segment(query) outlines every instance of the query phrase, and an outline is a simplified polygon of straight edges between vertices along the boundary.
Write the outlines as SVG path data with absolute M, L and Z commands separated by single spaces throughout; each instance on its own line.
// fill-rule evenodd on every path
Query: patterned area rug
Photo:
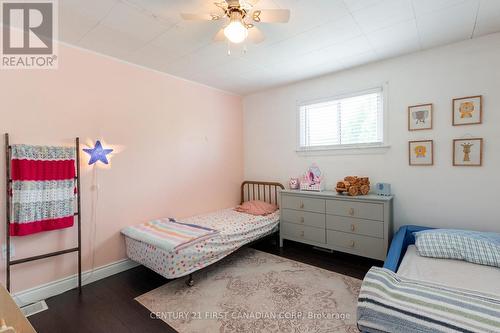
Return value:
M 180 333 L 217 332 L 322 332 L 326 333 L 341 332 L 359 332 L 356 327 L 356 307 L 361 281 L 350 277 L 249 248 L 245 248 L 194 275 L 195 285 L 190 288 L 185 285 L 185 278 L 175 280 L 159 288 L 140 296 L 136 300 Z

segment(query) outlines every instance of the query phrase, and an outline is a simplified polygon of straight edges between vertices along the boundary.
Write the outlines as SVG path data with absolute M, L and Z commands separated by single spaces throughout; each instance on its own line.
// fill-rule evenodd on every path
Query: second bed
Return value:
M 402 226 L 394 236 L 384 268 L 372 267 L 365 277 L 358 297 L 358 328 L 365 333 L 381 333 L 385 332 L 398 333 L 474 332 L 491 333 L 500 331 L 500 268 L 468 262 L 463 260 L 447 259 L 421 256 L 416 248 L 414 233 L 431 229 L 419 226 Z M 442 247 L 447 245 L 443 242 Z
M 181 220 L 182 223 L 191 224 L 217 230 L 218 234 L 210 238 L 195 243 L 189 246 L 175 250 L 167 251 L 156 246 L 130 237 L 125 237 L 127 252 L 129 258 L 147 267 L 168 279 L 172 279 L 189 275 L 220 260 L 243 246 L 270 235 L 278 231 L 279 221 L 279 210 L 269 215 L 263 216 L 256 216 L 244 213 L 238 212 L 231 208 L 191 217 Z M 247 181 L 241 185 L 241 202 L 253 200 L 260 200 L 278 205 L 278 191 L 284 187 L 278 183 Z

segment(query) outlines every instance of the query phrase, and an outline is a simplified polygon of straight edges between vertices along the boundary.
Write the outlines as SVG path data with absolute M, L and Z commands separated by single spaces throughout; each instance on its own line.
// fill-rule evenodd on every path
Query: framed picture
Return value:
M 434 163 L 433 140 L 422 140 L 418 141 L 409 141 L 409 165 L 414 166 L 432 166 Z
M 453 140 L 453 166 L 482 166 L 483 144 L 483 138 L 473 138 L 471 139 L 457 139 Z
M 423 104 L 419 105 L 416 105 L 408 107 L 408 130 L 410 131 L 423 130 L 427 130 L 432 129 L 433 125 L 433 104 Z
M 476 124 L 482 124 L 482 97 L 480 94 L 479 96 L 475 96 L 460 98 L 453 99 L 453 126 L 467 125 Z

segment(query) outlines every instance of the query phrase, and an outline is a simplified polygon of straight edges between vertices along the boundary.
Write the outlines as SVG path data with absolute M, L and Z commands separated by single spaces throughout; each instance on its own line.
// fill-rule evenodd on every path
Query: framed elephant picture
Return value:
M 480 124 L 482 123 L 482 96 L 480 95 L 478 96 L 473 96 L 453 99 L 453 126 Z
M 453 140 L 453 166 L 482 166 L 483 150 L 483 138 L 473 138 L 471 139 L 457 139 Z
M 434 163 L 434 145 L 433 140 L 422 140 L 418 141 L 409 141 L 409 166 L 432 166 Z
M 428 130 L 432 129 L 433 125 L 433 104 L 419 104 L 421 105 L 408 106 L 408 130 L 411 131 L 424 130 Z

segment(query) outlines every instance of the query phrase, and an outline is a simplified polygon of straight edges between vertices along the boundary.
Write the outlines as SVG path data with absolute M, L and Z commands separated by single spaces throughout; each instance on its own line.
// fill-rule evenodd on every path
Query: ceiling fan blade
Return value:
M 224 28 L 223 28 L 219 30 L 216 34 L 213 39 L 216 42 L 220 42 L 225 41 L 226 38 L 224 32 Z
M 214 5 L 225 11 L 226 10 L 227 10 L 229 3 L 227 1 L 224 1 L 220 2 L 214 2 Z
M 261 10 L 257 10 L 252 13 L 252 18 L 255 22 L 274 23 L 287 23 L 290 18 L 290 10 L 284 9 L 265 9 Z
M 182 19 L 192 21 L 213 21 L 221 19 L 221 17 L 220 15 L 210 14 L 200 14 L 186 13 L 182 13 L 180 14 Z
M 243 0 L 243 1 L 252 6 L 252 7 L 256 5 L 260 0 Z
M 253 28 L 248 29 L 248 40 L 249 40 L 256 44 L 260 43 L 265 40 L 265 37 L 262 31 L 256 27 L 251 27 Z

